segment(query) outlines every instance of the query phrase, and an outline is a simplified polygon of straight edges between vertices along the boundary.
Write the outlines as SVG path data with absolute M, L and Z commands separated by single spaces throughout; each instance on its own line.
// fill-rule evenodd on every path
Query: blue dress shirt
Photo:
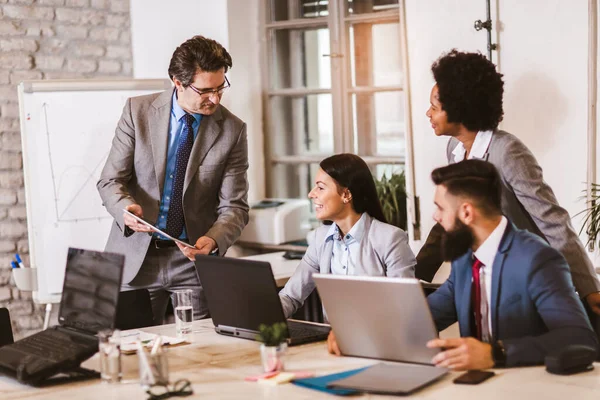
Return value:
M 177 102 L 177 98 L 176 91 L 173 92 L 172 103 L 168 135 L 167 159 L 164 186 L 159 210 L 158 219 L 155 226 L 163 231 L 166 230 L 166 225 L 170 202 L 172 195 L 173 184 L 176 162 L 176 155 L 179 142 L 182 136 L 185 122 L 182 118 L 186 113 Z M 195 120 L 192 125 L 194 137 L 194 141 L 197 136 L 200 123 L 202 119 L 202 114 L 191 114 Z M 187 233 L 184 225 L 182 233 L 178 239 L 187 240 Z M 157 238 L 162 238 L 159 234 Z
M 338 275 L 355 275 L 355 265 L 359 255 L 361 240 L 364 234 L 365 226 L 365 213 L 363 213 L 358 221 L 352 227 L 343 238 L 340 233 L 339 228 L 334 222 L 331 226 L 326 237 L 326 241 L 333 240 L 333 245 L 331 263 L 331 273 Z

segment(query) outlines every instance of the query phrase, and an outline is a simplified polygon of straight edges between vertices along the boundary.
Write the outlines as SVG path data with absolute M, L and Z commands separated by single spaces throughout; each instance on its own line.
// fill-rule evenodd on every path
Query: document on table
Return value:
M 169 235 L 155 226 L 153 225 L 149 222 L 137 216 L 129 211 L 125 209 L 122 210 L 127 214 L 131 216 L 139 222 L 151 229 L 153 231 L 160 234 L 161 235 L 182 245 L 189 248 L 195 249 L 196 248 L 192 245 L 175 238 Z
M 121 352 L 124 354 L 134 354 L 137 352 L 136 341 L 140 340 L 144 346 L 151 348 L 154 341 L 159 335 L 142 331 L 137 329 L 121 333 Z M 187 342 L 185 339 L 161 335 L 163 345 L 167 345 L 172 346 Z

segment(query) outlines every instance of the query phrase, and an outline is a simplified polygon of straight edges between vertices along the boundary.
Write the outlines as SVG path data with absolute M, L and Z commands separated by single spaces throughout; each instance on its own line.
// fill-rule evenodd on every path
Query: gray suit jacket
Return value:
M 494 131 L 486 156 L 487 161 L 491 162 L 498 170 L 502 179 L 502 212 L 520 229 L 525 229 L 543 238 L 554 248 L 561 252 L 569 264 L 574 284 L 580 296 L 584 297 L 593 292 L 600 291 L 600 284 L 590 260 L 586 253 L 584 248 L 572 226 L 570 217 L 567 211 L 560 206 L 552 190 L 543 179 L 543 172 L 530 150 L 515 136 L 504 131 Z M 456 138 L 451 138 L 447 147 L 448 162 L 453 164 L 454 160 L 452 152 L 459 142 Z
M 131 282 L 140 269 L 152 237 L 145 233 L 134 233 L 124 226 L 122 209 L 131 204 L 141 204 L 145 219 L 153 222 L 157 221 L 165 177 L 167 144 L 173 89 L 165 92 L 131 98 L 127 100 L 113 140 L 111 149 L 97 186 L 104 205 L 115 220 L 105 250 L 126 255 L 123 283 Z M 239 236 L 248 219 L 247 193 L 248 189 L 247 175 L 248 163 L 246 125 L 223 106 L 219 106 L 215 113 L 202 119 L 187 167 L 183 193 L 183 205 L 185 225 L 190 243 L 194 243 L 200 236 L 209 236 L 215 240 L 221 256 Z
M 356 262 L 356 275 L 402 277 L 414 277 L 414 266 L 416 262 L 414 255 L 408 244 L 408 235 L 402 230 L 392 225 L 380 222 L 366 214 L 364 235 L 361 240 L 359 258 Z M 315 286 L 312 274 L 316 273 L 331 274 L 331 260 L 333 248 L 333 240 L 326 241 L 326 236 L 330 227 L 325 225 L 311 232 L 312 238 L 308 238 L 311 244 L 295 272 L 280 293 L 280 297 L 286 318 L 291 317 L 303 304 L 306 299 L 312 292 Z

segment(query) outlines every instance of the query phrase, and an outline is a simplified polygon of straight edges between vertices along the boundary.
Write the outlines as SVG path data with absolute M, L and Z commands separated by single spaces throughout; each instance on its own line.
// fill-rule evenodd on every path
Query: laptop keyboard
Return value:
M 54 330 L 47 330 L 23 339 L 14 343 L 13 347 L 23 352 L 51 360 L 55 361 L 59 361 L 71 358 L 78 358 L 82 356 L 82 351 L 86 350 L 91 351 L 92 344 L 87 344 L 76 342 L 68 334 Z
M 288 320 L 287 322 L 288 326 L 289 334 L 291 338 L 298 338 L 319 336 L 323 335 L 326 337 L 331 329 L 327 326 L 312 325 L 300 322 Z

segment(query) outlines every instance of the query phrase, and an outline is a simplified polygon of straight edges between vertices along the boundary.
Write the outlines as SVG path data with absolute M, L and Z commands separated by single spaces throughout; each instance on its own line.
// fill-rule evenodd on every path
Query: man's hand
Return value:
M 216 241 L 208 236 L 202 236 L 196 241 L 195 245 L 195 249 L 190 248 L 182 245 L 176 242 L 177 245 L 182 252 L 186 257 L 192 261 L 195 261 L 195 255 L 208 255 L 211 251 L 217 247 Z
M 489 343 L 484 343 L 472 337 L 466 338 L 442 339 L 435 339 L 428 342 L 426 347 L 433 348 L 441 348 L 446 349 L 434 357 L 432 361 L 436 366 L 449 368 L 455 370 L 462 370 L 485 369 L 491 368 L 495 365 L 492 356 L 492 347 Z
M 126 213 L 123 213 L 124 224 L 134 231 L 139 232 L 153 232 L 150 228 L 143 224 L 139 222 L 134 218 Z M 142 207 L 138 204 L 132 204 L 128 206 L 127 205 L 126 210 L 139 217 L 143 219 L 143 214 Z
M 335 335 L 333 331 L 330 331 L 327 341 L 328 348 L 328 352 L 332 354 L 334 354 L 338 356 L 341 356 L 341 352 L 338 346 Z
M 600 315 L 600 292 L 594 292 L 585 297 L 585 299 L 587 303 L 591 309 L 595 314 Z

